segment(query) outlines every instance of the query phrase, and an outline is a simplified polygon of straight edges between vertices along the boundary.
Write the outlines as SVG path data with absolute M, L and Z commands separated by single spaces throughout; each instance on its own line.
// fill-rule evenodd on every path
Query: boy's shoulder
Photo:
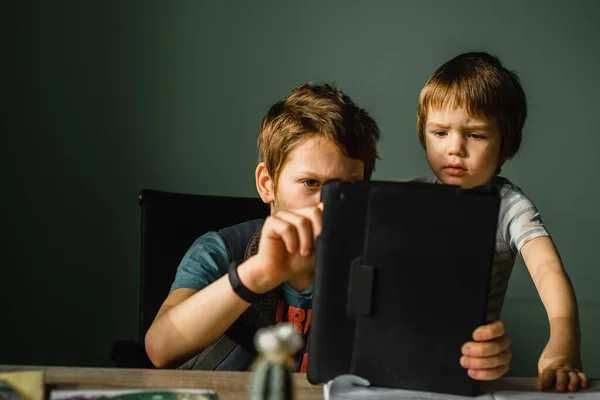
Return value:
M 220 229 L 218 232 L 219 236 L 223 239 L 229 254 L 230 260 L 239 260 L 243 259 L 248 245 L 253 235 L 261 229 L 264 223 L 264 219 L 254 219 L 224 228 Z
M 499 190 L 499 194 L 503 202 L 505 202 L 510 199 L 524 198 L 531 201 L 521 188 L 512 182 L 508 178 L 497 176 L 493 178 L 493 183 Z
M 219 269 L 224 269 L 231 261 L 236 260 L 243 259 L 246 248 L 253 235 L 263 227 L 264 219 L 257 219 L 240 223 L 217 230 L 213 231 L 209 231 L 203 234 L 195 240 L 186 253 L 181 263 L 180 268 L 189 264 L 206 264 L 207 259 L 210 264 L 214 264 Z
M 171 291 L 178 288 L 188 288 L 200 290 L 227 273 L 228 268 L 231 261 L 243 259 L 246 248 L 251 238 L 262 226 L 263 220 L 251 220 L 215 231 L 209 231 L 197 238 L 185 254 L 178 267 L 175 279 L 171 287 Z
M 230 257 L 236 253 L 238 253 L 237 248 L 246 246 L 252 235 L 262 228 L 264 221 L 263 219 L 256 219 L 243 222 L 213 231 L 206 232 L 197 238 L 191 246 L 190 251 L 205 251 L 205 247 L 212 250 L 216 249 L 221 252 L 227 252 Z

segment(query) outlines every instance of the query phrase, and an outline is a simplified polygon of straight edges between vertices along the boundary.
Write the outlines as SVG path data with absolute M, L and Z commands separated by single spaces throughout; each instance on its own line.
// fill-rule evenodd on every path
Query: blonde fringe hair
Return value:
M 504 161 L 513 158 L 519 150 L 522 138 L 522 131 L 527 115 L 527 107 L 526 98 L 518 76 L 514 73 L 503 67 L 499 59 L 487 53 L 479 52 L 463 53 L 447 62 L 437 69 L 429 79 L 420 93 L 417 114 L 417 131 L 421 144 L 425 148 L 425 127 L 428 110 L 437 110 L 449 107 L 464 107 L 472 117 L 495 121 L 498 125 L 502 139 L 500 159 Z
M 262 120 L 258 137 L 259 162 L 264 162 L 270 177 L 274 183 L 274 190 L 276 191 L 279 175 L 289 155 L 297 146 L 314 137 L 323 137 L 335 143 L 344 155 L 364 162 L 364 179 L 369 180 L 375 168 L 375 164 L 378 157 L 376 146 L 380 136 L 379 128 L 368 112 L 358 106 L 346 95 L 329 84 L 316 85 L 311 83 L 306 83 L 293 90 L 285 99 L 274 104 Z

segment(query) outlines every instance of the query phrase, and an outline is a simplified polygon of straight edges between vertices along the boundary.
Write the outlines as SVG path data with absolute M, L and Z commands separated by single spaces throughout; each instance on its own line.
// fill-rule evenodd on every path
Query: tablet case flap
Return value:
M 371 290 L 362 290 L 363 295 L 354 298 L 351 290 L 349 296 L 355 316 L 354 340 L 350 373 L 366 378 L 375 386 L 379 386 L 467 395 L 475 395 L 480 387 L 459 364 L 462 345 L 472 339 L 473 330 L 484 323 L 494 247 L 499 200 L 493 196 L 469 195 L 463 190 L 446 187 L 434 196 L 427 190 L 415 190 L 414 185 L 398 185 L 393 187 L 372 187 L 368 201 L 363 262 L 352 268 L 351 276 L 358 273 Z M 358 287 L 351 282 L 350 289 Z

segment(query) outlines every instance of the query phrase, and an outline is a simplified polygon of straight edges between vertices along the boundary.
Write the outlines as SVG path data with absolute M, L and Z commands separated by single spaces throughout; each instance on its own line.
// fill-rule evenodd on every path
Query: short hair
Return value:
M 417 115 L 417 130 L 421 143 L 425 148 L 425 126 L 429 110 L 443 108 L 449 105 L 453 106 L 464 107 L 471 116 L 495 121 L 499 126 L 502 143 L 500 157 L 502 162 L 515 156 L 521 144 L 523 127 L 527 116 L 527 106 L 526 97 L 518 76 L 513 72 L 505 68 L 497 57 L 484 52 L 471 52 L 459 55 L 439 67 L 428 80 L 420 94 Z
M 377 124 L 367 111 L 359 107 L 345 94 L 330 84 L 320 84 L 306 83 L 291 91 L 286 98 L 274 104 L 263 118 L 258 136 L 259 162 L 265 162 L 267 170 L 276 188 L 279 175 L 291 151 L 304 142 L 314 137 L 322 137 L 330 140 L 337 145 L 342 153 L 349 158 L 358 159 L 364 162 L 364 179 L 368 180 L 373 173 L 378 155 L 376 147 L 380 132 Z

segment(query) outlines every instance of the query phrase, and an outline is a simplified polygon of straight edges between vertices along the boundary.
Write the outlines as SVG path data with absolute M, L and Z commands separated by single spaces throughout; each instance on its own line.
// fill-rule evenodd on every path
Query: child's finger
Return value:
M 564 369 L 558 369 L 556 372 L 556 389 L 560 391 L 564 391 L 568 388 L 567 387 L 569 381 L 569 377 L 567 373 Z
M 295 253 L 299 246 L 299 240 L 296 229 L 294 225 L 276 215 L 269 217 L 267 221 L 265 221 L 265 232 L 267 236 L 282 239 L 286 249 L 289 253 Z
M 543 370 L 540 376 L 539 377 L 540 389 L 543 390 L 550 388 L 553 384 L 556 376 L 556 370 L 554 369 L 549 368 L 544 370 Z
M 495 380 L 503 376 L 509 369 L 508 365 L 504 365 L 496 368 L 488 369 L 468 369 L 468 375 L 472 378 L 481 381 L 488 381 Z
M 588 387 L 588 379 L 585 373 L 583 372 L 578 372 L 577 374 L 580 380 L 580 387 L 584 389 Z
M 500 366 L 509 365 L 512 358 L 512 354 L 508 349 L 498 354 L 487 357 L 476 357 L 462 356 L 460 360 L 461 365 L 466 368 L 473 369 L 489 369 L 496 368 Z
M 287 211 L 281 211 L 276 214 L 277 217 L 290 223 L 295 229 L 298 240 L 298 251 L 301 256 L 305 257 L 309 255 L 314 247 L 313 242 L 312 223 L 310 219 L 299 213 Z
M 495 356 L 503 352 L 508 350 L 510 347 L 510 338 L 507 336 L 503 336 L 500 338 L 484 342 L 469 342 L 464 345 L 461 350 L 463 355 L 473 357 L 488 357 Z
M 576 372 L 572 370 L 568 372 L 568 377 L 569 381 L 567 389 L 572 392 L 577 391 L 580 385 L 580 381 L 577 372 Z
M 473 339 L 476 341 L 486 341 L 501 337 L 501 336 L 505 335 L 505 327 L 503 321 L 498 320 L 489 324 L 481 326 L 475 329 L 473 333 Z
M 316 239 L 320 234 L 322 230 L 322 208 L 316 207 L 311 207 L 299 210 L 298 211 L 299 214 L 302 215 L 310 220 L 312 225 L 312 237 L 314 241 L 314 244 L 316 244 Z

